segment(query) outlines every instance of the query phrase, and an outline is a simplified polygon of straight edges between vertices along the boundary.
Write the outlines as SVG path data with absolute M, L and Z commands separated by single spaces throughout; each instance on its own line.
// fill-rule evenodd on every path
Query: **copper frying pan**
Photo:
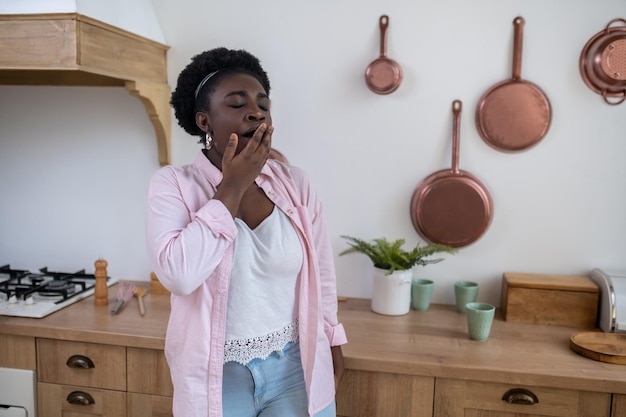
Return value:
M 411 218 L 416 231 L 425 239 L 430 242 L 443 244 L 457 248 L 469 245 L 479 239 L 487 229 L 492 219 L 492 199 L 487 187 L 478 178 L 467 172 L 459 169 L 459 142 L 460 120 L 462 105 L 461 101 L 455 100 L 452 105 L 453 121 L 452 169 L 440 170 L 427 177 L 416 187 L 411 200 Z
M 379 58 L 373 61 L 367 68 L 365 74 L 366 83 L 370 90 L 375 93 L 383 95 L 392 93 L 399 87 L 403 76 L 401 68 L 397 62 L 387 57 L 386 48 L 386 34 L 389 23 L 389 19 L 387 15 L 382 15 L 379 19 L 379 24 L 381 33 L 380 48 L 380 54 Z
M 521 78 L 522 52 L 524 17 L 517 17 L 513 20 L 514 30 L 514 45 L 512 79 L 503 81 L 490 88 L 481 98 L 478 105 L 476 115 L 476 123 L 479 134 L 487 144 L 500 151 L 511 152 L 521 151 L 529 148 L 541 141 L 548 131 L 551 120 L 551 108 L 549 100 L 543 91 L 536 85 Z

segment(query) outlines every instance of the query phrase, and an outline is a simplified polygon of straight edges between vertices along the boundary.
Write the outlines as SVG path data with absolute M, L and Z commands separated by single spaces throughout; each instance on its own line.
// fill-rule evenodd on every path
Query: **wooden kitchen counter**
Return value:
M 347 332 L 349 343 L 343 347 L 346 369 L 432 377 L 573 389 L 578 390 L 626 394 L 626 365 L 609 364 L 582 357 L 569 349 L 570 336 L 582 329 L 554 326 L 504 322 L 498 310 L 488 341 L 481 342 L 473 341 L 467 337 L 465 316 L 456 312 L 453 305 L 433 305 L 425 312 L 412 311 L 405 316 L 384 316 L 371 312 L 369 299 L 349 299 L 339 303 L 339 317 Z M 109 312 L 116 292 L 113 286 L 109 291 L 109 306 L 95 307 L 92 296 L 41 319 L 23 318 L 0 316 L 0 334 L 24 336 L 162 350 L 169 313 L 169 296 L 148 293 L 144 298 L 146 310 L 144 318 L 139 315 L 136 298 L 129 302 L 117 316 L 111 316 Z
M 576 332 L 589 330 L 566 327 L 505 322 L 498 309 L 488 340 L 481 342 L 470 340 L 467 334 L 466 317 L 450 305 L 432 305 L 428 311 L 420 312 L 411 310 L 409 314 L 402 316 L 383 316 L 370 311 L 370 300 L 349 299 L 340 303 L 339 318 L 346 330 L 350 342 L 343 347 L 346 369 L 416 375 L 511 384 L 518 384 L 622 394 L 626 393 L 626 365 L 611 364 L 597 361 L 580 356 L 569 348 L 570 336 Z
M 94 343 L 163 350 L 166 328 L 170 309 L 169 296 L 148 293 L 143 297 L 146 313 L 142 318 L 139 313 L 138 302 L 135 297 L 127 303 L 115 316 L 111 316 L 110 311 L 115 302 L 117 290 L 115 285 L 109 288 L 109 306 L 95 306 L 93 295 L 41 319 L 0 316 L 0 334 L 8 334 L 53 339 Z

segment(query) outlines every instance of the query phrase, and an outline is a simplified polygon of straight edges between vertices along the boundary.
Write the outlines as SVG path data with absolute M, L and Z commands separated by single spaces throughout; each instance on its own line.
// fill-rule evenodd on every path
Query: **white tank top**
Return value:
M 286 343 L 298 340 L 297 305 L 296 292 L 297 278 L 302 266 L 303 256 L 302 247 L 295 230 L 287 216 L 275 206 L 271 214 L 252 231 L 242 219 L 234 218 L 238 233 L 234 242 L 234 255 L 228 299 L 224 363 L 234 361 L 244 364 L 255 358 L 265 359 L 273 352 L 282 350 Z

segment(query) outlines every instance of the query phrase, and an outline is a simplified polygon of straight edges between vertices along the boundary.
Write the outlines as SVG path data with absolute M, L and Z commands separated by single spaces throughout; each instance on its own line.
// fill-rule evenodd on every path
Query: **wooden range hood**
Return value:
M 145 107 L 156 134 L 159 164 L 165 165 L 170 163 L 171 116 L 169 102 L 171 90 L 167 84 L 166 54 L 169 47 L 159 43 L 77 13 L 50 14 L 0 15 L 0 85 L 116 86 L 123 87 L 132 95 L 139 98 Z

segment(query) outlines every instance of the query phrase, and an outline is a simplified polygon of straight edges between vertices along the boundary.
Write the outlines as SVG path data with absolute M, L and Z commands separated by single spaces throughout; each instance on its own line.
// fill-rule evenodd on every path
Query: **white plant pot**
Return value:
M 371 308 L 374 312 L 385 315 L 402 315 L 406 314 L 410 311 L 411 297 L 411 285 L 413 274 L 413 270 L 395 271 L 390 275 L 387 275 L 388 270 L 377 268 L 375 266 L 373 276 L 373 292 L 371 302 Z

